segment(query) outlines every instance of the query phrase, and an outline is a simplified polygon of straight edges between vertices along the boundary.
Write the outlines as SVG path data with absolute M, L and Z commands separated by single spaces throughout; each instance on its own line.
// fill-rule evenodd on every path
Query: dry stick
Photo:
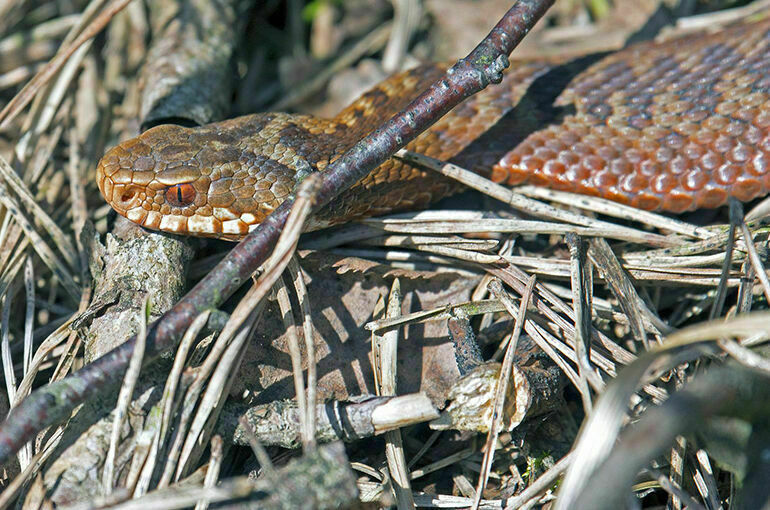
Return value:
M 275 468 L 269 455 L 258 439 L 253 429 L 244 415 L 239 420 L 239 424 L 243 432 L 243 435 L 247 440 L 260 466 L 264 473 L 265 477 L 270 478 L 275 478 L 276 474 Z
M 315 438 L 318 443 L 337 441 L 354 441 L 438 418 L 439 414 L 426 395 L 422 393 L 414 393 L 395 397 L 378 397 L 367 395 L 346 401 L 332 401 L 316 404 L 313 410 L 317 424 Z M 248 408 L 241 416 L 247 420 L 249 426 L 262 444 L 290 449 L 296 449 L 302 446 L 299 425 L 302 419 L 295 400 L 288 401 L 276 401 Z M 243 426 L 237 426 L 233 438 L 235 444 L 245 444 L 248 440 Z
M 325 170 L 315 210 L 319 209 L 382 163 L 399 148 L 407 144 L 461 101 L 492 83 L 499 83 L 508 64 L 507 56 L 552 4 L 554 0 L 519 0 L 504 16 L 485 39 L 466 57 L 449 69 L 444 77 L 435 83 L 405 109 L 358 143 Z M 238 289 L 248 277 L 267 257 L 287 219 L 293 200 L 289 199 L 282 204 L 234 249 L 176 305 L 156 322 L 147 339 L 147 362 L 174 347 L 185 329 L 201 311 L 217 307 Z M 4 462 L 44 427 L 66 419 L 78 404 L 100 393 L 118 381 L 125 370 L 136 340 L 135 336 L 67 378 L 39 389 L 14 410 L 0 427 L 0 463 Z

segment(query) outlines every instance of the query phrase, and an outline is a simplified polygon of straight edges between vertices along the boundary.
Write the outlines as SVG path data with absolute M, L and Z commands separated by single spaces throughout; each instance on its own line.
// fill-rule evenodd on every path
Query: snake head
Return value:
M 119 214 L 147 228 L 174 233 L 233 240 L 242 238 L 291 193 L 297 173 L 309 165 L 300 157 L 286 157 L 292 151 L 275 143 L 276 126 L 286 125 L 286 118 L 279 122 L 271 115 L 257 115 L 248 121 L 237 119 L 195 128 L 166 125 L 157 126 L 109 150 L 97 165 L 97 184 L 104 198 Z

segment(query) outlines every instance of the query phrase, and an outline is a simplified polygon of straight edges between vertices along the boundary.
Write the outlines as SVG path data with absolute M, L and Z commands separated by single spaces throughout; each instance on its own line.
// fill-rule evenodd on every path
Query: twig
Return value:
M 406 426 L 432 420 L 438 417 L 438 412 L 425 394 L 417 393 L 395 397 L 362 396 L 350 401 L 332 401 L 315 405 L 314 411 L 317 423 L 316 440 L 323 443 L 337 440 L 350 441 L 379 434 Z M 261 443 L 289 448 L 296 448 L 301 445 L 300 436 L 300 414 L 295 401 L 276 401 L 268 404 L 256 406 L 245 411 L 243 415 Z M 234 442 L 242 444 L 247 442 L 246 431 L 241 425 L 235 429 Z

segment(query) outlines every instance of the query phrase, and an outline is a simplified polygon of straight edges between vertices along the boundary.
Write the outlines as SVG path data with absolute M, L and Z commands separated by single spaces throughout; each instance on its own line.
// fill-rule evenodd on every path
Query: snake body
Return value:
M 662 42 L 643 42 L 602 58 L 587 58 L 565 63 L 543 61 L 515 63 L 502 82 L 468 99 L 408 145 L 407 149 L 458 164 L 497 181 L 513 185 L 528 182 L 558 189 L 599 196 L 645 209 L 678 212 L 723 205 L 730 196 L 746 201 L 770 192 L 770 21 L 766 20 Z M 108 203 L 120 214 L 150 229 L 238 241 L 290 195 L 297 181 L 312 172 L 322 171 L 368 132 L 408 104 L 423 89 L 442 75 L 446 67 L 430 64 L 389 77 L 331 119 L 284 113 L 259 113 L 193 128 L 161 124 L 110 150 L 97 165 L 97 185 Z M 462 188 L 440 175 L 391 158 L 317 214 L 312 229 L 400 209 L 423 207 Z

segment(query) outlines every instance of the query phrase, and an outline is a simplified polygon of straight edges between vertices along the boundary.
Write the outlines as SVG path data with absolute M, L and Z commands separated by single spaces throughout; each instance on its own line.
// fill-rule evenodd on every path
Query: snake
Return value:
M 512 186 L 528 183 L 612 200 L 644 210 L 676 213 L 722 206 L 732 197 L 745 202 L 769 193 L 770 183 L 770 20 L 760 20 L 658 42 L 648 41 L 630 45 L 619 51 L 562 61 L 558 59 L 516 62 L 500 82 L 465 100 L 409 144 L 405 149 L 460 165 L 494 181 Z M 426 64 L 392 76 L 369 90 L 331 119 L 292 113 L 258 113 L 195 127 L 161 124 L 110 149 L 97 164 L 97 184 L 104 198 L 117 213 L 151 230 L 238 241 L 292 194 L 298 182 L 314 172 L 321 172 L 364 136 L 400 110 L 447 70 L 446 64 Z M 314 215 L 309 230 L 400 210 L 421 208 L 464 188 L 460 183 L 397 158 L 390 158 Z

